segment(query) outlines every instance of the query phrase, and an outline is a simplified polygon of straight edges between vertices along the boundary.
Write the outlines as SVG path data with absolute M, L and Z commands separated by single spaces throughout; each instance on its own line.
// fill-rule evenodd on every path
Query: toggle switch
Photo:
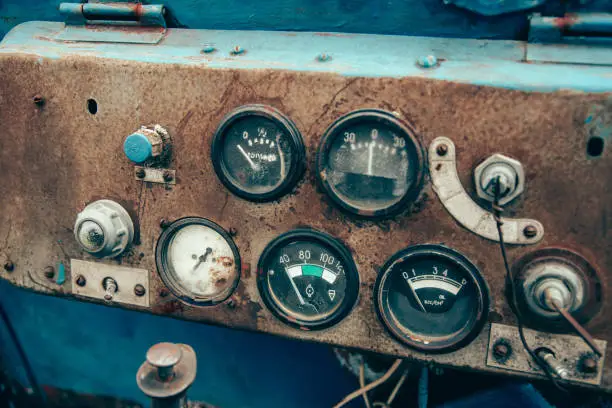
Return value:
M 503 205 L 511 201 L 520 195 L 524 191 L 525 177 L 523 167 L 519 161 L 500 154 L 493 154 L 474 169 L 474 178 L 477 194 L 482 199 L 493 202 L 495 198 L 495 190 L 496 180 L 499 180 L 500 195 L 499 204 Z
M 104 199 L 96 201 L 86 206 L 84 210 L 78 214 L 75 224 L 74 231 L 75 237 L 80 246 L 86 251 L 91 254 L 98 257 L 115 257 L 119 255 L 132 243 L 134 235 L 134 224 L 128 212 L 119 204 L 113 201 Z

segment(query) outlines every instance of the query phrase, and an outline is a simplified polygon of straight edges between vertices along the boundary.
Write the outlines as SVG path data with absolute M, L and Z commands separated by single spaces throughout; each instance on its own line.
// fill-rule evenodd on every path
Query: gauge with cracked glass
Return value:
M 338 119 L 326 130 L 317 154 L 317 170 L 322 187 L 335 203 L 348 212 L 361 216 L 375 218 L 393 215 L 405 209 L 408 204 L 416 199 L 421 187 L 423 175 L 423 151 L 411 126 L 390 113 L 382 110 L 367 109 L 352 112 Z
M 178 219 L 165 229 L 159 238 L 156 249 L 156 261 L 158 271 L 164 283 L 177 297 L 186 302 L 204 306 L 220 303 L 230 296 L 239 282 L 241 262 L 237 247 L 229 235 L 217 224 L 207 219 L 196 217 Z
M 408 346 L 424 352 L 447 352 L 465 346 L 479 333 L 487 317 L 489 305 L 489 292 L 483 277 L 475 265 L 459 252 L 441 245 L 424 244 L 408 247 L 392 256 L 383 267 L 377 279 L 374 289 L 374 299 L 376 311 L 386 329 L 398 340 Z
M 275 200 L 288 193 L 297 183 L 305 170 L 305 149 L 301 135 L 292 121 L 275 108 L 264 105 L 245 105 L 231 112 L 223 119 L 215 133 L 212 145 L 212 160 L 214 168 L 220 180 L 231 192 L 240 197 L 252 201 L 259 202 Z
M 359 275 L 349 250 L 342 242 L 324 233 L 309 229 L 297 229 L 281 235 L 268 244 L 261 256 L 258 265 L 258 287 L 264 303 L 280 320 L 291 326 L 306 330 L 322 329 L 337 323 L 347 315 L 356 303 L 359 289 Z

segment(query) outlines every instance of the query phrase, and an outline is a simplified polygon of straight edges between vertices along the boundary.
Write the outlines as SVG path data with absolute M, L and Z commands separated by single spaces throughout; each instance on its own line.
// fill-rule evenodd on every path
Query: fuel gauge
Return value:
M 382 322 L 392 335 L 407 345 L 426 352 L 442 352 L 454 350 L 468 343 L 477 335 L 485 321 L 489 305 L 489 296 L 485 281 L 476 267 L 463 255 L 447 247 L 439 245 L 415 245 L 407 248 L 397 253 L 384 265 L 374 288 L 375 307 Z
M 245 105 L 229 113 L 222 121 L 215 134 L 212 145 L 212 161 L 218 177 L 227 188 L 239 197 L 256 202 L 275 200 L 290 191 L 295 185 L 303 173 L 305 167 L 304 163 L 305 151 L 301 135 L 291 120 L 273 107 L 262 105 Z

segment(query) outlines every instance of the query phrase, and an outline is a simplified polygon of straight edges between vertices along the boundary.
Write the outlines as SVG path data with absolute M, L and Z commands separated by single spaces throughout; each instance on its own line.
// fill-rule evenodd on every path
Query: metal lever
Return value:
M 566 308 L 561 306 L 553 290 L 547 289 L 544 294 L 547 305 L 556 311 L 571 325 L 575 332 L 579 335 L 599 358 L 603 355 L 595 343 L 595 341 L 591 335 L 569 312 Z

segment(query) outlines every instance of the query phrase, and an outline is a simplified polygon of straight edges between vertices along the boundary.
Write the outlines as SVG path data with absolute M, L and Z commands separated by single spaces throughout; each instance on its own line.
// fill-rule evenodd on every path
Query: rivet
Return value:
M 167 220 L 162 218 L 160 221 L 160 228 L 165 229 L 169 227 L 171 223 L 171 222 Z
M 53 266 L 48 266 L 44 268 L 44 274 L 46 278 L 51 279 L 53 278 L 55 274 L 55 270 Z
M 320 62 L 327 62 L 331 60 L 332 59 L 331 55 L 330 55 L 326 53 L 322 53 L 317 55 L 316 60 Z
M 426 56 L 422 56 L 418 58 L 417 57 L 416 63 L 420 68 L 424 68 L 427 69 L 435 67 L 439 64 L 437 58 L 433 55 L 428 55 Z
M 526 238 L 533 238 L 537 235 L 538 231 L 536 227 L 533 225 L 528 225 L 523 229 L 523 233 Z
M 448 146 L 445 144 L 441 144 L 437 146 L 436 151 L 439 156 L 445 156 L 448 152 Z
M 169 182 L 171 182 L 174 178 L 171 172 L 170 171 L 166 171 L 163 173 L 163 177 L 164 181 Z
M 237 234 L 237 229 L 234 227 L 230 227 L 229 230 L 229 234 L 230 236 L 235 237 Z
M 86 279 L 83 275 L 79 275 L 76 280 L 76 284 L 81 287 L 85 286 L 86 284 Z
M 134 294 L 139 297 L 141 297 L 145 295 L 146 291 L 143 285 L 139 284 L 136 284 L 134 288 Z
M 136 171 L 136 176 L 139 178 L 144 178 L 146 174 L 145 170 L 142 168 L 138 168 Z

